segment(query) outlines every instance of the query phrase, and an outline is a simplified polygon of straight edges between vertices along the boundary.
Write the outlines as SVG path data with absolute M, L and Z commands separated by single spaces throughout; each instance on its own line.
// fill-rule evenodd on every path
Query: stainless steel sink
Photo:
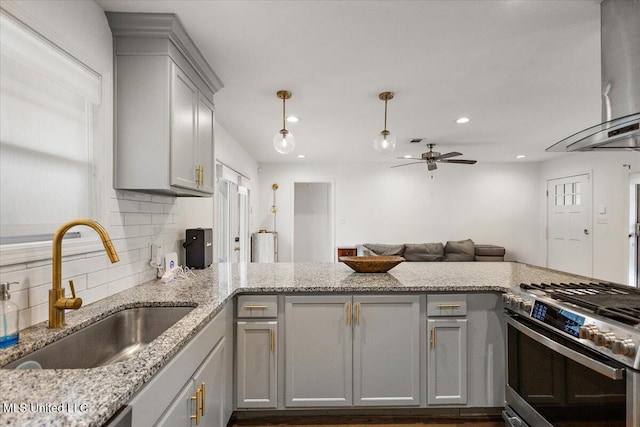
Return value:
M 3 367 L 11 369 L 18 367 L 28 361 L 36 362 L 44 369 L 74 369 L 93 368 L 118 362 L 130 358 L 191 311 L 195 307 L 142 307 L 122 310 L 25 356 Z M 22 366 L 38 367 L 35 363 L 28 363 Z

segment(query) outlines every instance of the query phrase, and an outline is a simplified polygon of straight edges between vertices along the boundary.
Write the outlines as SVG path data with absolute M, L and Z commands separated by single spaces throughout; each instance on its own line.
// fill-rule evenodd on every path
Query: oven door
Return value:
M 581 426 L 616 427 L 633 426 L 635 421 L 627 418 L 627 403 L 633 404 L 633 396 L 627 397 L 633 390 L 627 384 L 625 368 L 608 359 L 525 318 L 510 313 L 507 317 L 507 381 L 506 398 L 508 409 L 512 409 L 525 423 L 534 426 L 577 427 Z M 637 376 L 631 371 L 635 383 Z

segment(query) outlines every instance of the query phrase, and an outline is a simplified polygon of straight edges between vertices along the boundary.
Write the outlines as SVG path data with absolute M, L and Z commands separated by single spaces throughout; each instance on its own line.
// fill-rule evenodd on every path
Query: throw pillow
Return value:
M 474 261 L 475 257 L 475 247 L 474 242 L 470 239 L 459 241 L 447 241 L 445 248 L 445 260 L 450 262 L 455 261 Z
M 403 256 L 405 245 L 374 244 L 369 244 L 367 243 L 362 246 L 364 246 L 371 251 L 374 255 L 385 256 Z
M 445 259 L 444 252 L 444 244 L 437 242 L 439 243 L 405 244 L 405 249 L 403 257 L 408 261 L 431 262 L 443 261 Z

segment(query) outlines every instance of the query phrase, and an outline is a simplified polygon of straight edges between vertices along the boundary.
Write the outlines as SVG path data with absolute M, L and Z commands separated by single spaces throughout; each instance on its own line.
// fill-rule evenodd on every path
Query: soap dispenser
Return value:
M 0 282 L 0 348 L 6 348 L 16 344 L 19 342 L 19 320 L 18 306 L 9 300 L 10 299 L 9 288 L 10 284 L 17 283 Z

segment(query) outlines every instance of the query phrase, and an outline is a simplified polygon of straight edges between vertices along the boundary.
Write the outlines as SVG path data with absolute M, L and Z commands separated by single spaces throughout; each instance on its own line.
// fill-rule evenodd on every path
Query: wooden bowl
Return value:
M 345 256 L 338 259 L 357 272 L 362 273 L 385 273 L 400 263 L 405 261 L 405 259 L 399 256 Z

